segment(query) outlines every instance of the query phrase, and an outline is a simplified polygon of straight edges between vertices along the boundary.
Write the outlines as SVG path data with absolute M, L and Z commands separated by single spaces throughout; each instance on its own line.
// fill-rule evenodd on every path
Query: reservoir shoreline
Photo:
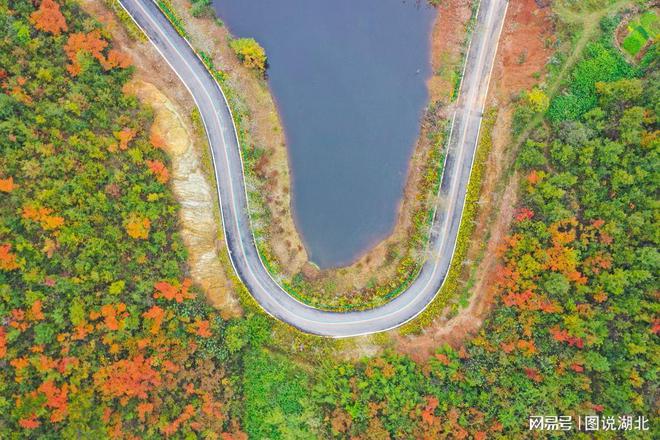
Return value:
M 395 224 L 398 203 L 402 195 L 410 157 L 419 133 L 420 121 L 428 100 L 425 78 L 431 75 L 430 36 L 436 10 L 424 3 L 412 3 L 399 0 L 339 0 L 330 4 L 319 0 L 282 0 L 276 3 L 264 3 L 257 0 L 224 0 L 215 4 L 217 14 L 236 38 L 253 38 L 264 47 L 269 60 L 267 82 L 283 124 L 290 166 L 293 215 L 311 260 L 323 268 L 340 267 L 349 264 L 388 234 Z
M 290 192 L 289 157 L 281 118 L 267 83 L 261 75 L 244 67 L 229 47 L 230 35 L 223 23 L 212 17 L 192 18 L 187 0 L 171 0 L 172 4 L 184 24 L 193 45 L 208 55 L 226 78 L 225 84 L 236 115 L 242 119 L 239 129 L 246 140 L 242 141 L 245 163 L 245 171 L 253 229 L 260 253 L 271 273 L 305 302 L 320 308 L 367 308 L 390 299 L 386 296 L 399 290 L 415 272 L 419 262 L 423 260 L 428 209 L 435 192 L 429 181 L 440 180 L 436 174 L 442 158 L 441 148 L 447 116 L 452 112 L 451 103 L 457 82 L 454 74 L 462 65 L 462 54 L 467 35 L 466 29 L 471 15 L 471 5 L 459 0 L 448 0 L 438 7 L 430 35 L 432 74 L 426 83 L 428 109 L 416 126 L 419 133 L 403 171 L 403 197 L 398 196 L 394 226 L 384 233 L 385 238 L 366 250 L 349 266 L 320 270 L 309 261 L 291 213 Z

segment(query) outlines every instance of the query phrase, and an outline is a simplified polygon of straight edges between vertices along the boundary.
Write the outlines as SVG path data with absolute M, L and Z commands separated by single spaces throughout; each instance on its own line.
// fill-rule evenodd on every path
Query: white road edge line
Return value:
M 185 65 L 189 67 L 192 74 L 203 90 L 211 105 L 214 110 L 215 116 L 215 121 L 220 128 L 220 132 L 225 152 L 225 158 L 228 164 L 230 163 L 223 131 L 221 128 L 222 122 L 219 117 L 217 109 L 215 108 L 213 99 L 208 93 L 201 80 L 179 51 L 176 46 L 162 30 L 140 3 L 138 0 L 137 4 L 150 22 L 152 26 L 156 29 L 161 37 L 168 41 L 172 48 L 178 55 Z M 234 208 L 234 219 L 242 253 L 245 260 L 245 265 L 256 283 L 265 291 L 265 287 L 253 271 L 247 259 L 247 254 L 244 247 L 242 232 L 239 226 L 241 225 L 236 214 L 236 202 L 233 197 L 234 193 L 232 179 L 229 177 L 230 197 L 231 204 Z M 392 315 L 412 306 L 414 302 L 412 301 L 402 307 L 395 312 L 382 315 L 373 318 L 361 319 L 357 319 L 353 322 L 334 322 L 322 321 L 311 319 L 301 316 L 297 316 L 298 320 L 303 320 L 310 323 L 317 323 L 326 325 L 341 325 L 345 326 L 379 320 Z M 487 98 L 490 81 L 499 44 L 499 39 L 503 27 L 504 19 L 502 19 L 496 35 L 497 42 L 493 54 L 493 61 L 490 66 L 489 73 L 486 82 L 486 89 L 484 93 L 481 97 L 483 101 L 479 118 L 479 125 L 476 142 L 478 143 L 479 139 L 484 110 Z M 120 4 L 139 28 L 142 30 L 152 44 L 189 91 L 201 113 L 201 108 L 197 99 L 179 73 L 169 61 L 164 54 L 123 4 L 120 0 Z M 204 124 L 211 150 L 211 154 L 214 165 L 214 172 L 218 189 L 218 197 L 221 213 L 221 219 L 223 223 L 223 232 L 225 236 L 225 241 L 228 245 L 227 231 L 224 225 L 224 216 L 222 212 L 222 202 L 219 189 L 220 182 L 217 173 L 217 167 L 211 143 L 210 133 L 204 117 L 201 118 Z M 388 330 L 402 325 L 418 316 L 433 300 L 444 284 L 446 278 L 446 274 L 439 289 L 427 303 L 416 313 L 404 321 L 387 328 L 347 335 L 340 335 L 334 337 L 346 337 L 374 333 Z M 212 78 L 213 82 L 218 88 L 223 97 L 230 116 L 239 151 L 239 156 L 241 160 L 241 179 L 245 179 L 243 158 L 237 133 L 230 107 L 222 89 L 214 78 Z M 318 310 L 303 303 L 291 295 L 279 286 L 265 267 L 257 248 L 254 236 L 250 231 L 251 238 L 253 243 L 262 268 L 268 275 L 275 285 L 287 296 L 306 308 L 313 310 Z M 463 84 L 465 80 L 464 76 L 469 60 L 469 51 L 477 29 L 476 26 L 466 52 L 466 58 L 456 103 L 460 101 Z M 447 211 L 448 214 L 453 211 L 456 201 L 458 189 L 453 185 L 449 185 L 452 189 L 450 200 L 450 207 Z M 478 68 L 475 72 L 479 73 L 483 68 L 484 58 L 489 51 L 482 47 L 478 57 Z M 436 262 L 430 278 L 423 287 L 421 291 L 425 290 L 434 278 L 439 266 Z M 447 145 L 449 146 L 455 123 L 456 113 L 459 110 L 455 110 L 452 119 L 452 123 L 449 140 Z M 472 175 L 473 166 L 476 154 L 476 147 L 472 157 L 468 181 L 468 185 Z M 459 146 L 464 144 L 467 133 L 467 124 L 464 124 L 464 128 Z M 192 51 L 203 65 L 205 65 L 197 53 L 187 40 L 188 39 L 182 37 Z M 456 168 L 463 160 L 464 149 L 460 147 L 459 156 L 459 160 L 456 161 Z M 239 273 L 233 259 L 233 254 L 229 248 L 230 260 L 234 269 L 237 274 Z M 450 221 L 448 215 L 444 218 L 444 229 L 445 235 Z M 449 265 L 450 268 L 453 261 L 457 240 L 455 240 Z M 493 7 L 494 1 L 491 5 L 491 9 L 487 15 L 489 24 L 492 20 Z M 282 319 L 269 312 L 262 304 L 258 302 L 265 312 L 277 319 Z M 246 204 L 250 202 L 245 185 L 243 185 Z M 471 90 L 469 102 L 476 99 L 474 90 Z M 440 245 L 441 251 L 446 245 L 446 240 L 443 240 Z M 458 230 L 460 230 L 463 220 L 463 215 L 461 214 Z M 451 177 L 454 182 L 458 177 L 458 171 Z M 508 8 L 508 2 L 507 0 L 504 16 L 505 18 Z M 152 0 L 154 4 L 160 12 L 160 8 L 157 4 L 155 0 Z M 251 225 L 251 218 L 247 212 L 246 215 Z M 463 200 L 463 204 L 466 202 L 467 190 Z M 434 221 L 437 208 L 437 204 L 434 209 Z M 478 19 L 480 3 L 476 13 Z M 359 314 L 361 312 L 348 312 L 346 313 Z M 486 26 L 486 31 L 490 30 L 490 26 Z M 446 162 L 448 154 L 445 154 L 445 162 Z M 431 230 L 435 226 L 432 223 Z M 281 303 L 279 307 L 285 307 Z

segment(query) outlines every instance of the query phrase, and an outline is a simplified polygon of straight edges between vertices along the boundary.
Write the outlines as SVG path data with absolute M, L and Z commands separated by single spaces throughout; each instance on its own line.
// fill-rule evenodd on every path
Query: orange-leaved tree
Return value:
M 31 21 L 37 29 L 57 35 L 58 35 L 63 31 L 67 31 L 68 29 L 65 18 L 61 12 L 59 4 L 53 0 L 42 0 L 38 10 L 34 11 L 30 16 Z

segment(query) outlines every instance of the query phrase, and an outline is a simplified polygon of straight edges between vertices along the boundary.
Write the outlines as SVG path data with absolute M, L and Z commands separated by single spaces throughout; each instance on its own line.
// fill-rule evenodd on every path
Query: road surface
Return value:
M 211 150 L 226 242 L 234 269 L 250 293 L 267 313 L 308 333 L 334 337 L 347 337 L 373 333 L 395 328 L 411 320 L 425 309 L 440 289 L 448 273 L 459 230 L 467 188 L 476 148 L 493 64 L 508 4 L 508 0 L 482 0 L 477 17 L 477 22 L 467 56 L 461 89 L 454 114 L 441 184 L 425 261 L 418 276 L 404 292 L 386 304 L 369 310 L 350 312 L 332 312 L 319 310 L 304 304 L 289 295 L 276 283 L 264 266 L 257 251 L 249 220 L 242 160 L 236 131 L 229 107 L 222 91 L 185 39 L 180 36 L 152 0 L 119 0 L 122 5 L 189 90 L 201 114 Z

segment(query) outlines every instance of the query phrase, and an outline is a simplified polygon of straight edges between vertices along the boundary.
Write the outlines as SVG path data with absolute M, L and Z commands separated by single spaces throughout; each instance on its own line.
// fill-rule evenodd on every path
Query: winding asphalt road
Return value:
M 418 276 L 405 291 L 385 305 L 365 311 L 353 312 L 327 312 L 310 307 L 293 298 L 276 283 L 262 263 L 257 251 L 249 220 L 241 154 L 235 128 L 228 104 L 222 91 L 185 39 L 178 34 L 153 0 L 119 0 L 123 6 L 188 89 L 200 111 L 211 149 L 226 241 L 234 269 L 251 294 L 267 313 L 308 333 L 334 337 L 347 337 L 373 333 L 395 328 L 414 318 L 432 301 L 445 280 L 454 251 L 462 215 L 467 188 L 476 148 L 493 64 L 509 0 L 481 0 L 476 26 L 468 51 L 461 89 L 453 118 L 445 165 L 425 261 Z

